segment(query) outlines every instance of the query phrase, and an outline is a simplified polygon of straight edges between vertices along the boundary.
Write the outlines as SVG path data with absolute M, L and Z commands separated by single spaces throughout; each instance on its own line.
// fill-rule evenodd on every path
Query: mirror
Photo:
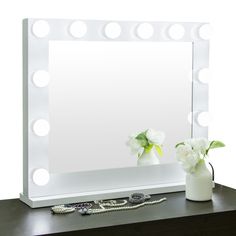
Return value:
M 133 192 L 140 192 L 151 194 L 184 190 L 185 173 L 176 161 L 174 147 L 176 143 L 190 137 L 207 137 L 208 129 L 205 115 L 208 110 L 208 84 L 201 79 L 209 65 L 209 42 L 198 33 L 206 23 L 184 22 L 150 22 L 124 21 L 117 22 L 90 20 L 52 19 L 24 19 L 23 24 L 23 116 L 24 157 L 23 172 L 23 192 L 19 198 L 31 207 L 38 207 L 77 202 L 126 197 Z M 164 132 L 166 136 L 163 148 L 164 155 L 159 158 L 160 164 L 143 166 L 137 165 L 138 158 L 130 153 L 130 149 L 126 144 L 130 135 L 144 131 L 150 128 Z
M 49 119 L 50 123 L 49 146 L 50 172 L 57 173 L 98 170 L 116 168 L 133 167 L 137 165 L 137 157 L 131 155 L 126 143 L 130 134 L 150 128 L 163 131 L 166 135 L 164 146 L 164 156 L 160 158 L 161 163 L 175 162 L 175 152 L 174 147 L 177 142 L 191 137 L 191 126 L 187 119 L 192 107 L 192 85 L 190 76 L 192 68 L 192 44 L 188 42 L 177 43 L 155 42 L 82 42 L 60 41 L 49 41 L 49 72 L 50 76 L 49 97 Z

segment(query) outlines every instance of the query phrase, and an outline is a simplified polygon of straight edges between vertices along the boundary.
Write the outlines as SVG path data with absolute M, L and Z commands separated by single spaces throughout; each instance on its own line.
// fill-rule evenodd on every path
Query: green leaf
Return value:
M 147 147 L 149 145 L 148 142 L 148 141 L 144 132 L 142 133 L 140 133 L 136 138 L 139 142 L 142 147 Z
M 181 145 L 184 145 L 184 142 L 182 142 L 177 144 L 176 143 L 175 148 L 176 148 Z
M 146 148 L 145 146 L 145 152 L 148 153 L 152 150 L 153 146 L 153 144 L 149 144 Z
M 163 156 L 163 152 L 161 147 L 159 145 L 155 145 L 155 148 L 157 152 L 160 156 Z
M 209 147 L 206 151 L 206 155 L 207 155 L 210 149 L 220 148 L 221 147 L 225 147 L 225 144 L 223 142 L 215 140 L 216 141 L 212 141 L 209 146 Z
M 222 147 L 225 147 L 225 144 L 223 142 L 219 141 L 212 141 L 210 144 L 209 150 L 210 149 L 218 148 Z

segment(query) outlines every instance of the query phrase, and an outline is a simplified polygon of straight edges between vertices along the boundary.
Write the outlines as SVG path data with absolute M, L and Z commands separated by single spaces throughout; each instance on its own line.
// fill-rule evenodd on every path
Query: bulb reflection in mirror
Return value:
M 43 20 L 39 20 L 35 22 L 32 27 L 32 31 L 35 36 L 39 38 L 43 38 L 47 36 L 48 35 L 50 31 L 50 27 L 47 21 Z
M 48 171 L 46 169 L 40 168 L 38 169 L 36 169 L 33 173 L 33 181 L 36 185 L 41 186 L 42 186 L 46 185 L 49 181 L 50 177 Z
M 48 135 L 48 134 L 50 130 L 50 126 L 47 120 L 41 119 L 37 120 L 33 123 L 33 132 L 38 136 L 44 136 Z
M 200 126 L 205 127 L 207 127 L 209 125 L 210 121 L 210 116 L 208 112 L 202 112 L 198 114 L 197 118 L 197 122 Z
M 87 32 L 87 26 L 85 22 L 81 21 L 77 21 L 73 22 L 70 26 L 69 31 L 72 36 L 76 38 L 81 38 L 85 36 Z
M 154 33 L 154 30 L 152 25 L 148 23 L 142 23 L 140 24 L 139 24 L 137 28 L 137 32 L 136 32 L 139 38 L 144 39 L 148 39 L 152 37 Z
M 114 39 L 119 37 L 121 33 L 121 26 L 119 24 L 115 22 L 110 22 L 112 23 L 108 23 L 105 27 L 105 31 L 104 29 L 105 35 L 106 37 L 110 39 Z
M 190 125 L 191 124 L 192 124 L 193 113 L 191 111 L 188 115 L 187 119 Z
M 33 75 L 32 79 L 35 86 L 41 88 L 45 87 L 49 84 L 50 78 L 50 77 L 48 72 L 43 70 L 38 70 L 40 71 L 36 71 Z
M 209 40 L 211 36 L 212 32 L 212 30 L 210 26 L 210 24 L 206 24 L 202 25 L 199 29 L 198 33 L 200 38 L 204 40 Z
M 175 40 L 179 40 L 183 38 L 185 33 L 185 28 L 180 24 L 174 24 L 170 26 L 168 30 L 168 34 L 171 39 Z
M 201 83 L 206 84 L 210 83 L 209 82 L 210 76 L 210 70 L 208 68 L 205 68 L 201 69 L 198 73 L 198 79 Z

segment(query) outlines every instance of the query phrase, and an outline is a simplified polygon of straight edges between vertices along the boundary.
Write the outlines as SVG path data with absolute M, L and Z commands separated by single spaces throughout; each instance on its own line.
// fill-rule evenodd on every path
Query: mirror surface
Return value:
M 188 116 L 192 109 L 192 83 L 191 79 L 192 67 L 192 42 L 132 42 L 56 41 L 49 41 L 49 70 L 50 74 L 49 93 L 50 128 L 49 139 L 49 155 L 50 173 L 62 173 L 116 168 L 133 167 L 137 166 L 137 157 L 131 155 L 129 148 L 126 144 L 129 135 L 151 128 L 165 132 L 166 136 L 163 149 L 164 155 L 160 159 L 161 163 L 169 163 L 176 162 L 174 145 L 178 142 L 191 137 L 191 125 L 188 121 Z

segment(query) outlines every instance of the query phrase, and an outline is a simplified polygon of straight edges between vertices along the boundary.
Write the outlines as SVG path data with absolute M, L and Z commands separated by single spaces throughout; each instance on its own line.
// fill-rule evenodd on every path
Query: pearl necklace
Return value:
M 106 208 L 104 207 L 104 203 L 98 205 L 102 208 L 93 209 L 89 209 L 86 211 L 78 211 L 83 215 L 98 214 L 108 212 L 116 211 L 127 210 L 131 210 L 139 208 L 146 205 L 152 205 L 160 203 L 168 199 L 164 198 L 161 198 L 161 199 L 153 201 L 145 202 L 132 206 L 115 207 L 110 208 Z M 108 206 L 107 203 L 106 206 Z
M 58 206 L 51 207 L 51 209 L 52 213 L 57 214 L 62 214 L 71 213 L 75 211 L 75 207 L 68 207 L 64 205 L 56 205 Z

